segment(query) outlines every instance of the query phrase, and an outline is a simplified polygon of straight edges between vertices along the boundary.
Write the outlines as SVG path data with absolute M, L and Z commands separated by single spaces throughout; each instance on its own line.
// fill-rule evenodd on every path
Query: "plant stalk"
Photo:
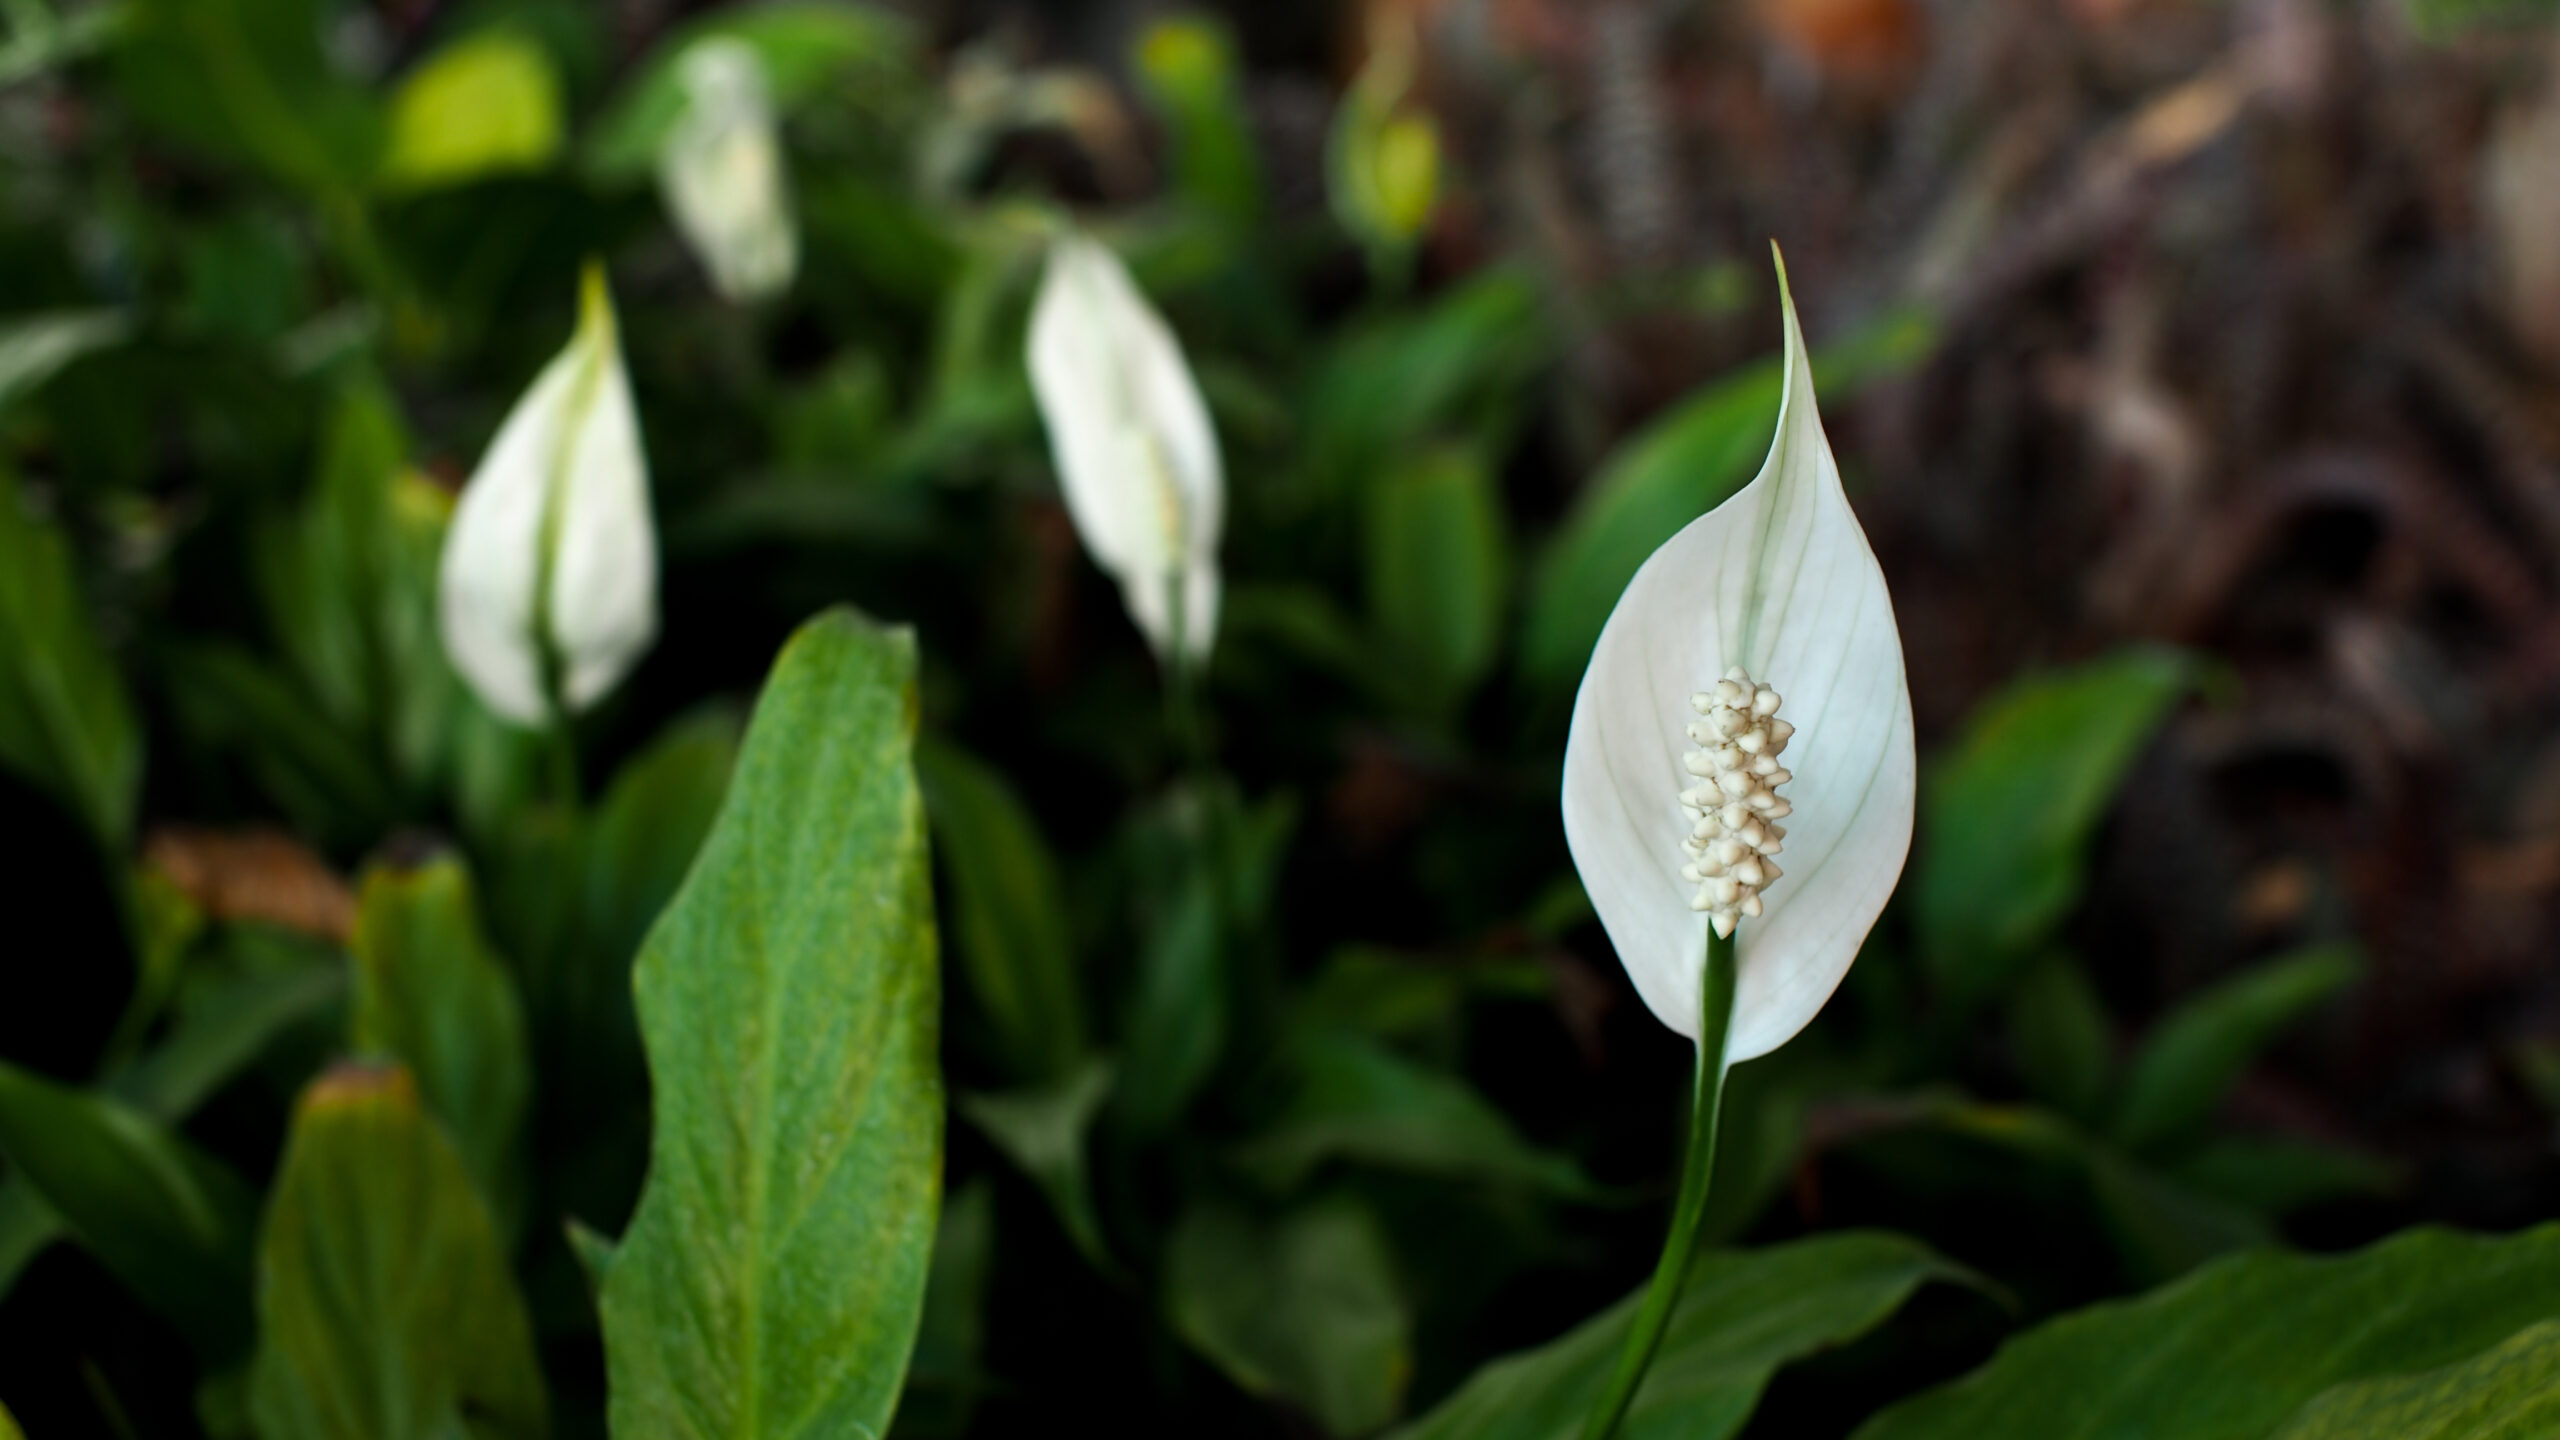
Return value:
M 1609 1440 L 1616 1432 L 1659 1346 L 1682 1291 L 1711 1186 L 1737 971 L 1733 938 L 1715 936 L 1710 926 L 1701 982 L 1701 1018 L 1691 1112 L 1680 1183 L 1667 1235 L 1657 1265 L 1607 1383 L 1583 1427 L 1582 1440 Z

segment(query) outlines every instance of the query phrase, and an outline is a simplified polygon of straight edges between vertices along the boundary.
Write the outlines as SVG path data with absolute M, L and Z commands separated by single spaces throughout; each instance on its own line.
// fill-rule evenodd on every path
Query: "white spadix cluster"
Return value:
M 1731 936 L 1739 918 L 1762 914 L 1761 891 L 1783 873 L 1772 858 L 1780 852 L 1786 829 L 1777 822 L 1793 812 L 1791 804 L 1774 791 L 1793 777 L 1778 761 L 1795 727 L 1775 717 L 1782 698 L 1766 684 L 1756 684 L 1742 666 L 1733 666 L 1712 690 L 1692 694 L 1689 705 L 1703 718 L 1687 726 L 1687 735 L 1699 748 L 1685 753 L 1682 766 L 1696 781 L 1678 797 L 1691 822 L 1682 846 L 1688 860 L 1679 869 L 1680 878 L 1697 886 L 1689 908 L 1706 914 L 1719 936 Z

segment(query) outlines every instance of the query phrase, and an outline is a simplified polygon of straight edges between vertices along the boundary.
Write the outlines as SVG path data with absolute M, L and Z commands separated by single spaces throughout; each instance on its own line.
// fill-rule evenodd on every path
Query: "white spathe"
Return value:
M 1809 362 L 1780 262 L 1787 370 L 1777 431 L 1762 470 L 1750 484 L 1662 544 L 1626 587 L 1596 645 L 1575 705 L 1566 753 L 1561 806 L 1569 849 L 1600 919 L 1638 991 L 1662 1023 L 1696 1040 L 1708 917 L 1689 905 L 1695 885 L 1680 875 L 1691 822 L 1681 803 L 1691 694 L 1708 690 L 1735 665 L 1782 693 L 1792 723 L 1785 873 L 1765 890 L 1762 914 L 1739 925 L 1737 994 L 1726 1050 L 1728 1064 L 1768 1053 L 1802 1030 L 1836 989 L 1895 886 L 1909 848 L 1915 809 L 1915 748 L 1903 654 L 1884 578 L 1849 504 L 1817 414 Z
M 680 232 L 708 270 L 715 289 L 728 300 L 753 300 L 782 292 L 795 276 L 799 248 L 773 102 L 763 63 L 753 47 L 735 37 L 713 37 L 695 43 L 680 58 L 677 71 L 685 108 L 667 134 L 658 158 L 661 189 Z
M 1220 593 L 1217 550 L 1223 519 L 1225 487 L 1218 444 L 1208 411 L 1178 341 L 1110 250 L 1084 235 L 1068 233 L 1053 243 L 1029 328 L 1028 365 L 1067 506 L 1087 551 L 1120 582 L 1131 617 L 1161 656 L 1175 645 L 1174 590 L 1180 586 L 1184 651 L 1205 658 L 1213 643 Z
M 583 275 L 578 329 L 506 418 L 456 505 L 440 558 L 439 615 L 443 646 L 457 669 L 492 712 L 523 725 L 541 725 L 554 718 L 543 672 L 546 644 L 557 663 L 560 699 L 572 711 L 585 709 L 613 688 L 654 640 L 657 629 L 657 557 L 646 466 L 632 393 L 619 349 L 614 311 L 602 271 L 592 263 Z

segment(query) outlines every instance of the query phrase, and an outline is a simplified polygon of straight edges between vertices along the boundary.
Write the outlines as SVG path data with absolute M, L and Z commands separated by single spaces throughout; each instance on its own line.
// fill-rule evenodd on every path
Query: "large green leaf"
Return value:
M 1412 1371 L 1411 1315 L 1377 1222 L 1364 1207 L 1344 1196 L 1296 1209 L 1268 1224 L 1222 1204 L 1196 1208 L 1183 1215 L 1168 1244 L 1164 1279 L 1166 1308 L 1175 1329 L 1245 1389 L 1291 1402 L 1336 1436 L 1365 1435 L 1395 1417 Z
M 1928 961 L 1961 1002 L 1975 1002 L 1996 990 L 2079 899 L 2086 846 L 2127 771 L 2193 675 L 2192 663 L 2174 652 L 2137 647 L 2070 669 L 2023 678 L 1982 705 L 1957 748 L 1929 776 L 1917 870 L 1918 922 Z
M 2503 1343 L 2468 1360 L 2415 1375 L 2344 1383 L 2320 1393 L 2277 1433 L 2277 1440 L 2538 1440 L 2560 1433 L 2560 1322 L 2544 1321 L 2520 1331 Z
M 476 1187 L 509 1234 L 524 1202 L 523 1127 L 532 1091 L 532 1068 L 522 1007 L 512 980 L 483 935 L 469 876 L 458 861 L 445 857 L 408 871 L 377 867 L 363 878 L 352 946 L 356 979 L 348 1038 L 355 1051 L 395 1058 L 413 1074 L 430 1113 L 446 1127 Z
M 1918 1287 L 1932 1280 L 1966 1280 L 1967 1274 L 1916 1242 L 1890 1234 L 1850 1232 L 1749 1251 L 1713 1252 L 1699 1256 L 1654 1361 L 1618 1433 L 1625 1440 L 1717 1440 L 1740 1430 L 1780 1366 L 1860 1336 L 1893 1314 Z M 1631 1296 L 1555 1341 L 1486 1365 L 1430 1414 L 1397 1434 L 1397 1440 L 1562 1440 L 1577 1433 L 1620 1347 L 1638 1297 Z
M 1748 484 L 1769 449 L 1784 385 L 1780 358 L 1769 357 L 1705 387 L 1622 444 L 1591 483 L 1539 567 L 1530 595 L 1520 661 L 1528 676 L 1552 688 L 1577 682 L 1620 595 L 1646 559 L 1674 534 Z M 1935 339 L 1931 325 L 1918 315 L 1897 311 L 1813 356 L 1817 388 L 1835 407 L 1872 379 L 1906 370 L 1925 356 Z
M 776 0 L 711 13 L 675 30 L 653 50 L 644 65 L 594 125 L 586 143 L 586 166 L 598 179 L 627 180 L 650 174 L 665 137 L 682 113 L 685 101 L 676 63 L 693 44 L 716 35 L 738 39 L 752 48 L 762 62 L 776 107 L 786 113 L 858 72 L 886 73 L 909 57 L 914 38 L 902 19 L 885 7 L 831 0 Z
M 2134 1061 L 2115 1120 L 2116 1138 L 2131 1150 L 2146 1150 L 2193 1136 L 2210 1120 L 2212 1111 L 2249 1063 L 2286 1027 L 2354 981 L 2362 969 L 2360 953 L 2350 944 L 2318 946 L 2262 965 L 2224 981 L 2183 1004 L 2163 1021 Z
M 235 1175 L 127 1105 L 58 1085 L 0 1063 L 0 1154 L 100 1263 L 178 1327 L 206 1359 L 235 1359 L 249 1335 L 249 1276 L 256 1198 Z
M 2300 1405 L 2340 1382 L 2410 1374 L 2480 1354 L 2529 1324 L 2560 1316 L 2560 1226 L 2548 1225 L 2507 1238 L 2476 1237 L 2432 1229 L 2410 1231 L 2354 1254 L 2326 1258 L 2263 1252 L 2233 1257 L 2144 1296 L 2068 1314 L 2013 1339 L 1980 1371 L 1886 1410 L 1858 1432 L 1859 1440 L 2094 1440 L 2098 1437 L 2174 1436 L 2181 1440 L 2252 1440 L 2273 1434 Z
M 1524 1186 L 1588 1199 L 1597 1189 L 1570 1158 L 1540 1150 L 1522 1137 L 1504 1114 L 1459 1078 L 1411 1061 L 1369 1038 L 1344 1030 L 1310 1029 L 1294 1036 L 1282 1059 L 1284 1100 L 1272 1124 L 1237 1153 L 1238 1161 L 1276 1187 L 1294 1188 L 1326 1160 L 1338 1160 L 1451 1179 Z
M 536 1440 L 547 1431 L 547 1404 L 526 1307 L 511 1278 L 497 1231 L 459 1156 L 425 1111 L 405 1070 L 351 1064 L 328 1073 L 306 1089 L 297 1109 L 266 1218 L 258 1261 L 258 1349 L 251 1380 L 251 1409 L 262 1440 Z
M 913 638 L 836 610 L 804 624 L 778 658 L 747 735 L 725 805 L 683 889 L 650 934 L 635 981 L 655 1104 L 650 1178 L 604 1282 L 602 1301 L 613 1429 L 624 1435 L 769 1438 L 882 1433 L 897 1398 L 921 1312 L 938 1203 L 943 1107 L 937 1065 L 938 979 L 923 812 L 909 763 L 917 707 Z
M 141 767 L 140 744 L 130 702 L 92 626 L 62 536 L 28 511 L 12 477 L 0 472 L 0 761 L 56 795 L 111 850 L 121 850 L 130 830 Z
M 1029 812 L 997 771 L 952 745 L 930 742 L 919 749 L 917 759 L 937 851 L 949 882 L 946 906 L 974 997 L 993 1033 L 1000 1061 L 1025 1080 L 1055 1081 L 1070 1075 L 1083 1060 L 1087 1029 L 1072 955 L 1065 893 L 1056 865 Z
M 1463 700 L 1495 660 L 1509 587 L 1509 550 L 1497 480 L 1482 454 L 1466 447 L 1444 447 L 1381 473 L 1370 484 L 1367 521 L 1367 593 L 1377 627 L 1393 653 L 1396 673 L 1427 710 L 1444 710 Z

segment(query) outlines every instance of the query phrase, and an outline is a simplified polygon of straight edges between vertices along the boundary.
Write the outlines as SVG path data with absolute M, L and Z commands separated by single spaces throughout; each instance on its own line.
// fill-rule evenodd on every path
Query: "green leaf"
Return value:
M 405 797 L 422 800 L 437 781 L 458 781 L 467 726 L 478 708 L 444 657 L 437 621 L 438 567 L 451 501 L 432 481 L 406 467 L 411 443 L 394 398 L 376 377 L 360 372 L 338 388 L 322 427 L 316 474 L 297 508 L 269 520 L 254 536 L 254 574 L 268 622 L 299 684 L 329 723 L 326 745 L 346 756 L 328 763 L 386 772 Z
M 1436 1177 L 1529 1187 L 1569 1197 L 1592 1198 L 1597 1189 L 1571 1159 L 1541 1150 L 1521 1137 L 1505 1115 L 1459 1078 L 1416 1064 L 1366 1037 L 1340 1030 L 1308 1029 L 1293 1037 L 1283 1060 L 1286 1097 L 1276 1121 L 1236 1152 L 1237 1162 L 1277 1189 L 1293 1189 L 1329 1159 Z
M 2403 0 L 2398 7 L 2418 37 L 2440 45 L 2458 44 L 2478 32 L 2519 31 L 2551 23 L 2555 0 Z
M 12 477 L 0 472 L 0 761 L 58 797 L 110 851 L 122 851 L 129 836 L 143 761 L 136 723 L 122 683 L 94 632 L 63 537 L 28 511 Z
M 1479 996 L 1534 1001 L 1550 1000 L 1555 989 L 1555 973 L 1541 961 L 1523 956 L 1486 956 L 1452 962 L 1438 957 L 1419 957 L 1370 946 L 1348 946 L 1328 956 L 1322 968 L 1295 989 L 1291 1004 L 1297 1016 L 1313 1027 L 1347 1030 L 1398 1043 L 1412 1043 L 1429 1053 L 1453 1053 L 1467 1002 Z
M 251 1409 L 263 1440 L 436 1440 L 467 1435 L 484 1440 L 536 1440 L 547 1431 L 547 1404 L 526 1307 L 508 1271 L 498 1234 L 456 1151 L 425 1112 L 407 1071 L 348 1064 L 313 1082 L 298 1103 L 264 1225 L 258 1261 L 258 1349 L 251 1380 Z
M 359 188 L 371 174 L 381 147 L 382 121 L 370 95 L 335 73 L 322 49 L 323 21 L 318 0 L 126 0 L 133 23 L 116 51 L 125 102 L 172 141 L 216 158 L 253 163 L 279 178 L 321 193 Z
M 1779 1367 L 1864 1334 L 1893 1314 L 1920 1286 L 1933 1280 L 1969 1282 L 1970 1276 L 1915 1241 L 1884 1233 L 1848 1232 L 1747 1251 L 1710 1252 L 1697 1257 L 1660 1348 L 1618 1434 L 1625 1440 L 1715 1440 L 1738 1433 Z M 1618 1350 L 1640 1297 L 1632 1295 L 1553 1342 L 1487 1364 L 1430 1414 L 1396 1434 L 1396 1440 L 1563 1440 L 1577 1434 Z
M 1516 269 L 1490 269 L 1441 295 L 1419 313 L 1394 315 L 1354 330 L 1316 364 L 1303 408 L 1310 467 L 1320 483 L 1353 483 L 1402 456 L 1403 447 L 1451 433 L 1490 444 L 1520 424 L 1517 390 L 1546 359 L 1550 343 L 1536 286 Z
M 602 1305 L 614 1431 L 623 1434 L 752 1437 L 883 1432 L 900 1390 L 923 1301 L 938 1202 L 943 1106 L 937 1059 L 938 980 L 923 813 L 909 765 L 917 705 L 913 638 L 837 610 L 806 623 L 783 650 L 753 717 L 722 813 L 682 890 L 650 934 L 635 979 L 655 1106 L 650 1177 L 605 1282 Z
M 677 28 L 654 48 L 644 65 L 594 125 L 585 144 L 585 163 L 595 179 L 626 182 L 652 173 L 663 139 L 682 113 L 685 100 L 675 63 L 694 43 L 716 36 L 732 37 L 750 45 L 762 62 L 777 110 L 785 116 L 831 88 L 850 83 L 861 73 L 892 73 L 909 60 L 916 41 L 905 22 L 886 8 L 834 0 L 776 0 L 714 12 Z
M 164 659 L 164 680 L 180 720 L 202 745 L 237 758 L 261 791 L 309 833 L 345 840 L 378 835 L 399 812 L 399 801 L 381 768 L 360 741 L 326 717 L 285 675 L 237 644 L 217 642 L 169 650 Z
M 2167 1171 L 2189 1188 L 2266 1216 L 2280 1216 L 2316 1203 L 2349 1196 L 2379 1194 L 2391 1190 L 2400 1178 L 2394 1166 L 2363 1153 L 2311 1142 L 2274 1138 L 2210 1138 L 2166 1166 Z
M 2009 1001 L 2009 1033 L 2011 1054 L 2031 1095 L 2078 1121 L 2089 1124 L 2099 1119 L 2112 1069 L 2112 1039 L 2108 1020 L 2076 957 L 2058 953 L 2027 970 Z
M 2322 1391 L 2277 1433 L 2274 1440 L 2533 1440 L 2560 1432 L 2560 1322 L 2546 1321 L 2525 1328 L 2501 1344 L 2473 1358 L 2416 1375 L 2350 1382 Z
M 716 711 L 672 724 L 616 774 L 591 820 L 585 854 L 589 877 L 589 945 L 602 971 L 582 981 L 581 1003 L 627 1005 L 630 968 L 649 930 L 682 885 L 720 811 L 737 759 L 740 728 L 733 712 Z
M 362 879 L 353 945 L 355 984 L 349 1038 L 353 1050 L 398 1060 L 414 1078 L 430 1114 L 445 1127 L 475 1186 L 506 1234 L 513 1234 L 525 1202 L 523 1130 L 532 1090 L 532 1071 L 522 1006 L 510 977 L 483 936 L 469 875 L 458 861 L 444 857 L 408 871 L 376 867 Z
M 994 1252 L 995 1207 L 993 1186 L 982 1177 L 947 1197 L 935 1241 L 926 1301 L 905 1393 L 892 1435 L 904 1440 L 964 1435 L 980 1391 L 988 1385 L 980 1364 L 986 1329 L 986 1300 Z
M 339 964 L 327 963 L 229 977 L 207 984 L 171 1027 L 163 1041 L 109 1078 L 106 1091 L 166 1124 L 183 1119 L 255 1060 L 277 1037 L 294 1026 L 317 1017 L 344 999 L 348 976 Z
M 2145 1283 L 2173 1277 L 2225 1252 L 2267 1242 L 2272 1237 L 2260 1217 L 2185 1186 L 2056 1115 L 2033 1107 L 1983 1104 L 1948 1095 L 1919 1096 L 1908 1113 L 1911 1121 L 2063 1175 L 2080 1187 L 2132 1276 Z M 1975 1161 L 1958 1170 L 1977 1184 L 2000 1183 Z
M 2163 1021 L 2135 1059 L 2115 1121 L 2114 1134 L 2129 1150 L 2148 1151 L 2172 1144 L 2201 1130 L 2234 1081 L 2282 1030 L 2348 985 L 2362 972 L 2360 952 L 2350 943 L 2314 947 L 2224 980 L 2186 1002 Z
M 65 1232 L 61 1221 L 23 1176 L 13 1175 L 0 1180 L 0 1298 L 5 1298 L 28 1263 Z
M 187 1336 L 200 1355 L 214 1362 L 238 1357 L 250 1333 L 250 1259 L 257 1199 L 240 1179 L 129 1106 L 61 1086 L 0 1063 L 0 1153 L 100 1263 Z
M 1071 1075 L 1082 1062 L 1088 1036 L 1070 943 L 1070 923 L 1058 868 L 1028 811 L 996 770 L 948 743 L 928 742 L 918 750 L 917 763 L 938 854 L 948 881 L 946 906 L 975 1000 L 993 1030 L 1000 1059 L 1022 1079 L 1055 1081 Z
M 1428 709 L 1445 711 L 1463 700 L 1494 662 L 1509 585 L 1509 547 L 1496 479 L 1479 451 L 1448 446 L 1380 475 L 1370 485 L 1367 524 L 1367 592 L 1376 624 L 1396 657 L 1397 669 Z
M 344 968 L 327 955 L 326 962 L 222 978 L 201 987 L 158 1046 L 112 1073 L 103 1086 L 105 1099 L 134 1107 L 144 1116 L 163 1125 L 177 1125 L 291 1028 L 315 1018 L 342 999 L 347 988 Z M 63 1224 L 22 1175 L 0 1179 L 0 1296 L 6 1295 L 27 1263 L 64 1232 Z
M 2011 1340 L 1981 1370 L 1888 1409 L 1857 1432 L 1858 1440 L 2078 1440 L 2082 1437 L 2176 1436 L 2180 1440 L 2260 1440 L 2321 1391 L 2342 1382 L 2415 1372 L 2477 1355 L 2527 1325 L 2560 1316 L 2560 1226 L 2547 1225 L 2508 1237 L 2475 1237 L 2434 1229 L 2415 1229 L 2353 1254 L 2325 1258 L 2263 1252 L 2229 1258 L 2149 1294 L 2064 1315 Z
M 1207 863 L 1198 861 L 1184 868 L 1180 885 L 1154 918 L 1143 939 L 1135 987 L 1124 1026 L 1125 1048 L 1116 1110 L 1139 1135 L 1159 1133 L 1182 1116 L 1215 1066 L 1226 1044 L 1230 1009 L 1229 983 L 1219 929 L 1218 878 Z
M 599 1298 L 618 1248 L 616 1242 L 574 1218 L 564 1222 L 564 1233 L 570 1249 L 588 1283 L 590 1295 Z
M 443 47 L 408 73 L 391 99 L 389 140 L 378 181 L 388 190 L 413 191 L 465 183 L 494 175 L 539 170 L 549 165 L 562 146 L 561 85 L 548 54 L 528 37 L 502 28 L 474 34 Z
M 1344 1196 L 1295 1210 L 1266 1225 L 1238 1209 L 1215 1204 L 1184 1213 L 1167 1245 L 1164 1304 L 1175 1330 L 1251 1393 L 1288 1400 L 1336 1437 L 1369 1433 L 1394 1418 L 1412 1374 L 1412 1319 L 1379 1226 L 1367 1210 Z
M 1707 386 L 1621 444 L 1592 481 L 1540 564 L 1531 588 L 1520 657 L 1526 675 L 1551 688 L 1577 683 L 1616 601 L 1645 560 L 1684 525 L 1720 504 L 1749 482 L 1769 450 L 1783 390 L 1781 358 L 1770 356 Z M 1817 387 L 1835 409 L 1871 380 L 1907 371 L 1925 357 L 1934 343 L 1934 330 L 1923 317 L 1896 311 L 1817 353 L 1812 361 Z
M 1977 1003 L 1998 989 L 2079 900 L 2086 848 L 2123 778 L 2170 708 L 2193 681 L 2193 664 L 2175 651 L 2132 647 L 2097 661 L 2016 681 L 1977 710 L 1959 746 L 1929 775 L 1917 872 L 1918 924 L 1930 967 L 1962 1004 Z
M 1087 1136 L 1112 1084 L 1110 1067 L 1097 1059 L 1059 1080 L 1012 1092 L 961 1096 L 957 1108 L 1040 1188 L 1079 1251 L 1101 1271 L 1116 1274 L 1118 1268 L 1103 1237 L 1092 1198 L 1086 1158 Z
M 4 1404 L 0 1406 L 0 1440 L 25 1440 L 24 1434 Z
M 123 343 L 131 335 L 131 325 L 121 312 L 110 310 L 71 310 L 16 317 L 0 325 L 0 411 L 42 388 L 51 378 L 82 357 Z
M 1181 196 L 1242 231 L 1257 224 L 1262 212 L 1262 180 L 1257 151 L 1247 121 L 1234 48 L 1223 27 L 1200 15 L 1182 15 L 1157 21 L 1140 37 L 1135 50 L 1136 78 L 1168 135 L 1173 186 Z

